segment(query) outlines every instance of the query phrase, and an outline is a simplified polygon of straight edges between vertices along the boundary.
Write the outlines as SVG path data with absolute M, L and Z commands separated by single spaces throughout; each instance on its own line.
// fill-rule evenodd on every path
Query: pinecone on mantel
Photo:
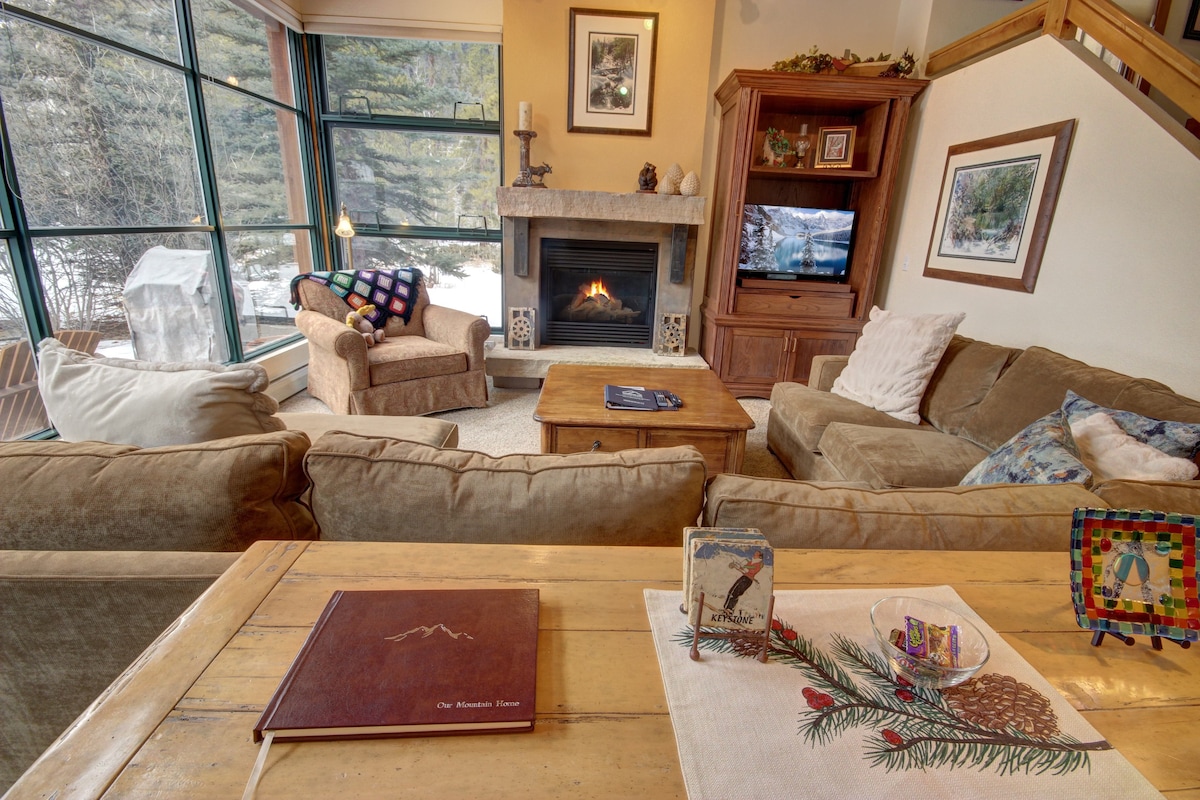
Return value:
M 1033 688 L 1009 676 L 990 673 L 973 678 L 958 686 L 942 690 L 942 697 L 958 717 L 972 724 L 990 730 L 1000 731 L 1010 726 L 1028 735 L 1045 739 L 1059 733 L 1057 718 L 1047 699 Z

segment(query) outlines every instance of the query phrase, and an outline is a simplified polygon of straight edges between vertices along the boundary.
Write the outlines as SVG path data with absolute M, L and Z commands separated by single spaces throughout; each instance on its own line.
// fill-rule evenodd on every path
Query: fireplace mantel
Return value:
M 701 197 L 688 197 L 650 193 L 618 193 L 544 188 L 498 187 L 497 192 L 498 211 L 501 216 L 513 218 L 558 218 L 637 222 L 673 225 L 701 225 L 704 221 L 705 199 Z

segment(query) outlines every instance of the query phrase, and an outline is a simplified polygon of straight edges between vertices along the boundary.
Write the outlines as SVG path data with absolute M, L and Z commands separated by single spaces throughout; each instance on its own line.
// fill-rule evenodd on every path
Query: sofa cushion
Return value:
M 1135 383 L 1135 379 L 1109 370 L 1090 366 L 1041 347 L 1030 347 L 1019 355 L 997 381 L 963 427 L 960 434 L 991 452 L 1033 422 L 1060 407 L 1068 389 L 1099 403 L 1109 405 L 1125 390 Z
M 1113 407 L 1161 420 L 1170 420 L 1191 423 L 1200 423 L 1200 402 L 1175 393 L 1163 384 L 1147 379 L 1136 379 L 1126 387 L 1112 403 Z
M 1174 482 L 1118 480 L 1107 480 L 1096 484 L 1091 491 L 1103 501 L 1103 506 L 1117 509 L 1150 510 L 1200 515 L 1200 481 Z
M 312 485 L 311 505 L 323 539 L 339 540 L 569 544 L 679 545 L 683 528 L 694 524 L 701 512 L 706 474 L 703 456 L 692 446 L 572 454 L 516 455 L 494 457 L 474 451 L 441 449 L 404 441 L 331 432 L 321 436 L 306 455 L 305 466 Z
M 907 430 L 856 425 L 835 422 L 828 426 L 820 441 L 821 453 L 847 481 L 861 482 L 874 488 L 954 486 L 988 454 L 981 448 L 959 437 L 931 430 Z
M 922 400 L 920 413 L 934 428 L 945 433 L 958 435 L 966 422 L 1003 372 L 1021 352 L 1017 349 L 999 346 L 956 335 L 951 341 L 931 378 Z
M 818 449 L 820 440 L 829 424 L 833 422 L 840 422 L 859 425 L 906 429 L 916 429 L 918 425 L 900 420 L 888 414 L 831 392 L 820 391 L 799 383 L 776 383 L 772 389 L 770 401 L 772 415 L 791 428 L 800 445 L 815 453 Z
M 448 345 L 422 337 L 409 335 L 388 340 L 369 349 L 367 355 L 372 386 L 409 381 L 424 378 L 461 373 L 467 371 L 467 354 Z
M 316 532 L 312 517 L 299 500 L 307 485 L 301 463 L 310 441 L 302 432 L 283 431 L 152 449 L 95 442 L 31 441 L 0 443 L 0 548 L 48 550 L 156 550 L 239 551 L 259 539 L 313 539 Z
M 831 392 L 889 414 L 901 420 L 915 424 L 920 422 L 919 407 L 926 387 L 957 327 L 965 317 L 964 313 L 943 314 L 901 315 L 872 307 L 869 321 L 865 326 L 846 367 L 834 382 Z
M 1069 551 L 1073 509 L 1097 503 L 1099 498 L 1077 484 L 1029 486 L 987 486 L 876 490 L 829 484 L 777 480 L 718 474 L 709 487 L 703 525 L 709 526 L 758 528 L 776 548 L 821 548 L 995 550 Z
M 986 457 L 963 478 L 960 485 L 1001 484 L 1046 484 L 1069 483 L 1090 484 L 1092 475 L 1071 446 L 1065 429 L 1061 410 L 1056 410 L 1032 423 Z
M 1192 460 L 1200 450 L 1200 423 L 1177 422 L 1170 418 L 1159 419 L 1145 416 L 1136 412 L 1100 406 L 1074 392 L 1068 391 L 1062 406 L 1067 426 L 1073 427 L 1076 423 L 1098 414 L 1111 418 L 1126 433 L 1136 440 L 1170 456 Z
M 1172 456 L 1131 436 L 1108 414 L 1097 412 L 1071 423 L 1068 428 L 1081 459 L 1093 474 L 1093 479 L 1097 481 L 1116 478 L 1139 480 L 1189 481 L 1196 477 L 1198 469 L 1196 464 L 1190 460 Z
M 459 429 L 455 423 L 439 418 L 424 416 L 396 416 L 357 414 L 353 415 L 310 412 L 280 412 L 277 416 L 291 430 L 297 430 L 306 434 L 312 442 L 328 431 L 340 431 L 370 436 L 380 436 L 418 442 L 438 447 L 457 447 L 459 438 Z
M 40 342 L 39 390 L 51 421 L 64 441 L 91 440 L 148 447 L 181 444 L 282 430 L 285 426 L 273 416 L 279 404 L 264 392 L 270 382 L 263 366 L 251 363 L 226 365 L 204 362 L 165 363 L 98 357 L 70 349 L 50 337 Z

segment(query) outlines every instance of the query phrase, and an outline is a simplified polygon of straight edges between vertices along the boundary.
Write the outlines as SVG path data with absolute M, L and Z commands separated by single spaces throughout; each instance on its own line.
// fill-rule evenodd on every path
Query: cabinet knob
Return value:
M 601 444 L 600 440 L 594 440 L 591 446 L 590 452 L 595 452 L 601 448 Z

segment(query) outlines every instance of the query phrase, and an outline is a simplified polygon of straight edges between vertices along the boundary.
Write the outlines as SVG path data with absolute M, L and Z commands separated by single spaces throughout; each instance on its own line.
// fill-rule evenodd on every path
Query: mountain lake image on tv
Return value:
M 754 276 L 783 279 L 845 280 L 847 274 L 855 213 L 849 210 L 820 209 L 754 204 L 745 204 L 744 209 L 738 271 L 748 277 Z

